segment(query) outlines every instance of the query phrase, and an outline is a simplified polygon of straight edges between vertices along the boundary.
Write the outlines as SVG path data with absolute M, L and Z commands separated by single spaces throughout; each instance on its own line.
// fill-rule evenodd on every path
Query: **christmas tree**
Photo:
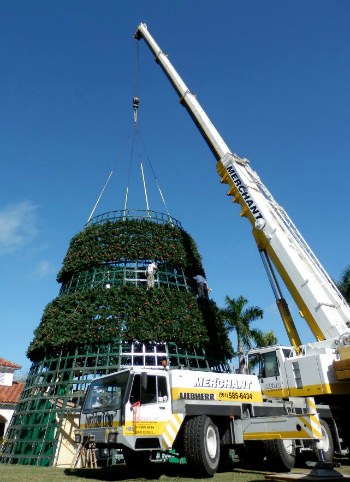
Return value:
M 199 274 L 205 276 L 200 255 L 194 241 L 177 220 L 170 216 L 151 211 L 124 210 L 109 212 L 91 219 L 84 229 L 73 237 L 57 278 L 61 286 L 59 296 L 47 305 L 27 352 L 32 364 L 26 384 L 3 445 L 0 459 L 4 462 L 46 466 L 71 464 L 75 449 L 74 434 L 86 388 L 93 378 L 130 366 L 161 366 L 165 359 L 170 369 L 181 367 L 204 370 L 227 371 L 226 360 L 232 356 L 231 344 L 223 324 L 220 320 L 217 306 L 207 295 L 199 297 L 193 277 Z M 147 268 L 152 262 L 158 266 L 151 286 L 147 280 Z

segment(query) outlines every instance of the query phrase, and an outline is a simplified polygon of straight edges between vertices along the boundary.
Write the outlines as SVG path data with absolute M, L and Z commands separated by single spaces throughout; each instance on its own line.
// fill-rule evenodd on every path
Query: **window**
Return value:
M 84 411 L 95 410 L 116 410 L 120 409 L 124 396 L 128 379 L 128 373 L 123 373 L 116 376 L 107 377 L 91 383 L 84 407 Z
M 289 358 L 291 356 L 292 352 L 292 350 L 288 348 L 289 349 L 283 348 L 282 351 L 285 358 Z
M 279 371 L 277 361 L 276 353 L 274 352 L 268 352 L 263 355 L 263 365 L 264 373 L 263 377 L 270 377 L 279 376 Z
M 130 402 L 133 404 L 139 401 L 143 404 L 155 403 L 159 402 L 163 402 L 167 401 L 168 397 L 167 385 L 165 376 L 148 375 L 144 382 L 141 383 L 141 377 L 139 374 L 135 374 L 133 384 L 130 396 Z

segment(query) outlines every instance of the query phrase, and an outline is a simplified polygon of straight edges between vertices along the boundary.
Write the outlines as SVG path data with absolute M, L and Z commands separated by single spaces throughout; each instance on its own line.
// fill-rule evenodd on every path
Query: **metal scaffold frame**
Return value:
M 203 349 L 191 349 L 179 346 L 174 343 L 129 343 L 121 341 L 114 343 L 99 345 L 86 345 L 68 349 L 32 365 L 22 396 L 4 441 L 0 457 L 1 462 L 43 466 L 60 465 L 58 447 L 64 437 L 63 425 L 67 418 L 72 419 L 72 424 L 76 426 L 87 387 L 93 379 L 129 366 L 148 367 L 153 366 L 161 368 L 165 357 L 170 366 L 221 372 L 229 370 L 228 366 L 209 359 Z

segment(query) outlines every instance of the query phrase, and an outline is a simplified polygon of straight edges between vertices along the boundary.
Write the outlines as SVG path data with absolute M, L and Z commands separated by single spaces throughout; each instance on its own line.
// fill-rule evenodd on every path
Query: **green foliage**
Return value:
M 122 339 L 132 341 L 173 341 L 184 346 L 210 346 L 214 343 L 211 351 L 219 358 L 225 359 L 229 352 L 227 333 L 223 326 L 218 326 L 215 317 L 215 304 L 207 301 L 207 310 L 203 304 L 200 311 L 196 299 L 192 293 L 163 288 L 148 290 L 127 285 L 120 288 L 108 289 L 100 289 L 64 295 L 60 296 L 47 305 L 40 324 L 35 331 L 35 337 L 28 350 L 28 355 L 33 361 L 42 358 L 43 354 L 50 350 L 56 350 L 63 346 L 91 343 L 104 343 Z
M 140 341 L 174 342 L 183 347 L 204 347 L 208 355 L 215 359 L 224 361 L 232 356 L 232 350 L 225 327 L 218 315 L 218 309 L 213 301 L 196 299 L 194 293 L 167 286 L 162 286 L 147 291 L 144 286 L 136 286 L 129 284 L 122 286 L 115 285 L 110 289 L 105 289 L 101 283 L 98 287 L 62 294 L 47 305 L 28 351 L 28 357 L 33 361 L 38 361 L 48 354 L 58 354 L 62 347 L 67 348 L 82 345 Z M 169 224 L 158 224 L 151 220 L 119 219 L 89 226 L 72 238 L 63 266 L 58 276 L 58 282 L 67 283 L 74 274 L 80 274 L 85 271 L 115 263 L 154 260 L 167 268 L 181 268 L 190 280 L 194 274 L 205 274 L 201 263 L 201 259 L 194 241 L 184 230 Z
M 185 231 L 169 224 L 162 225 L 146 220 L 125 219 L 114 222 L 108 221 L 103 224 L 98 224 L 89 226 L 72 238 L 69 249 L 57 278 L 58 282 L 66 282 L 75 273 L 93 268 L 102 264 L 118 261 L 131 260 L 155 260 L 161 263 L 165 263 L 169 266 L 181 266 L 189 277 L 199 273 L 204 274 L 200 256 L 193 240 Z
M 266 332 L 263 332 L 257 337 L 256 342 L 256 346 L 259 347 L 265 347 L 275 345 L 279 342 L 277 338 L 272 330 L 270 330 Z

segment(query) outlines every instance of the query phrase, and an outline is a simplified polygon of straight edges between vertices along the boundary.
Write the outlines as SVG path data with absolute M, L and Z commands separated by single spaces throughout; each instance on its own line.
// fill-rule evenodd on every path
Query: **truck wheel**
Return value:
M 220 442 L 218 428 L 208 416 L 204 415 L 201 415 L 187 420 L 184 427 L 184 450 L 187 462 L 190 468 L 195 469 L 197 476 L 199 475 L 203 477 L 212 477 L 216 472 L 218 468 L 220 457 Z
M 324 461 L 327 462 L 331 462 L 333 461 L 334 453 L 334 447 L 332 433 L 328 424 L 325 420 L 321 419 L 320 418 L 321 431 L 324 438 L 323 437 L 324 450 L 323 448 L 324 457 Z M 315 453 L 318 458 L 318 451 L 319 450 L 315 449 Z
M 293 468 L 295 464 L 296 453 L 295 440 L 275 440 L 270 440 L 264 441 L 265 451 L 266 456 L 269 464 L 273 470 L 278 471 L 289 471 Z

